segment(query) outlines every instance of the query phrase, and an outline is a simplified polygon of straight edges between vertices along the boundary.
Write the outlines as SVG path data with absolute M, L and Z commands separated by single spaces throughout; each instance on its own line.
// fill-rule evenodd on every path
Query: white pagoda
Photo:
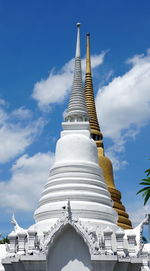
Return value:
M 114 209 L 110 194 L 108 191 L 102 170 L 99 165 L 96 144 L 90 135 L 90 130 L 88 116 L 82 84 L 82 80 L 80 50 L 80 25 L 78 22 L 77 27 L 77 40 L 75 62 L 74 75 L 72 87 L 72 91 L 68 107 L 65 114 L 65 118 L 62 124 L 63 130 L 56 146 L 55 161 L 53 166 L 50 171 L 48 181 L 44 187 L 41 198 L 39 201 L 39 206 L 34 215 L 35 220 L 35 224 L 28 229 L 21 228 L 13 217 L 14 229 L 9 236 L 10 243 L 7 249 L 7 254 L 5 258 L 2 262 L 6 271 L 102 271 L 146 271 L 150 270 L 150 252 L 142 242 L 141 237 L 143 224 L 148 222 L 147 217 L 137 228 L 129 230 L 124 230 L 117 225 L 118 215 Z

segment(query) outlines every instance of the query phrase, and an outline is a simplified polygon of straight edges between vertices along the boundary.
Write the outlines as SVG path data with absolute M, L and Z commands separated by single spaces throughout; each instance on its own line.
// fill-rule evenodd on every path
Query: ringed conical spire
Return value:
M 91 133 L 91 135 L 94 140 L 98 140 L 101 141 L 101 147 L 103 147 L 103 141 L 102 143 L 103 136 L 100 130 L 100 129 L 97 117 L 95 105 L 94 99 L 94 95 L 92 77 L 91 67 L 90 50 L 90 33 L 87 33 L 87 37 L 86 56 L 86 68 L 85 87 L 85 94 L 86 102 L 89 118 Z
M 92 79 L 91 65 L 90 52 L 90 35 L 91 34 L 87 33 L 86 38 L 87 43 L 86 50 L 86 66 L 85 87 L 85 95 L 88 113 L 89 117 L 91 136 L 96 142 L 97 146 L 99 164 L 100 166 L 103 170 L 104 177 L 109 191 L 111 195 L 111 197 L 114 203 L 113 208 L 117 211 L 118 215 L 118 226 L 119 226 L 125 229 L 129 229 L 132 228 L 131 222 L 127 213 L 126 212 L 125 208 L 122 204 L 121 199 L 121 193 L 115 187 L 114 179 L 113 174 L 113 169 L 112 164 L 109 158 L 105 156 L 104 149 L 103 140 L 103 136 L 100 130 L 100 129 L 97 117 L 95 103 L 94 99 L 94 95 Z
M 68 108 L 66 112 L 65 119 L 67 121 L 84 121 L 88 120 L 88 115 L 85 100 L 84 92 L 82 82 L 81 60 L 80 55 L 80 23 L 77 23 L 77 36 L 76 51 L 75 60 L 74 73 L 74 77 L 72 87 L 72 91 L 69 103 Z

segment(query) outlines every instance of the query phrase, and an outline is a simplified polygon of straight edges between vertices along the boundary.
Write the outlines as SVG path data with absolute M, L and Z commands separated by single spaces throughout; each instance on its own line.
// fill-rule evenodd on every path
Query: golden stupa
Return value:
M 100 129 L 97 117 L 95 104 L 93 87 L 92 78 L 91 68 L 90 51 L 90 35 L 91 34 L 87 33 L 87 37 L 86 56 L 86 68 L 85 87 L 85 91 L 86 103 L 89 116 L 90 125 L 91 133 L 92 138 L 96 141 L 98 153 L 99 164 L 103 170 L 104 177 L 105 179 L 114 204 L 113 203 L 113 208 L 117 211 L 118 215 L 118 226 L 122 227 L 124 229 L 131 229 L 132 225 L 128 215 L 121 201 L 121 193 L 115 187 L 114 179 L 113 174 L 113 169 L 112 164 L 109 158 L 105 156 L 104 149 L 103 140 L 103 136 L 100 130 Z

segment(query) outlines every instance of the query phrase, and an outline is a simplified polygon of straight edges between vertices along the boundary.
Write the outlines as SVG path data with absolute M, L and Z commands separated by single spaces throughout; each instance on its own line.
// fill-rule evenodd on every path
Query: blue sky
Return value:
M 140 195 L 136 196 L 139 187 L 138 183 L 144 176 L 144 170 L 150 167 L 148 159 L 150 155 L 149 138 L 150 130 L 149 126 L 150 120 L 150 18 L 149 14 L 150 4 L 148 0 L 105 1 L 99 0 L 87 1 L 48 1 L 44 0 L 18 1 L 0 0 L 0 7 L 0 124 L 0 209 L 1 213 L 0 224 L 0 232 L 7 233 L 12 229 L 10 222 L 12 212 L 14 212 L 18 221 L 23 228 L 33 224 L 33 213 L 37 205 L 42 188 L 47 179 L 49 169 L 53 162 L 54 157 L 55 145 L 60 133 L 63 114 L 68 102 L 72 79 L 73 65 L 73 58 L 75 53 L 76 31 L 75 22 L 81 22 L 81 48 L 83 63 L 83 79 L 84 81 L 85 47 L 85 32 L 91 32 L 91 48 L 94 86 L 98 116 L 103 134 L 106 152 L 113 162 L 115 170 L 115 182 L 117 187 L 122 193 L 122 200 L 135 225 L 142 219 L 145 212 L 150 210 L 149 205 L 143 210 L 143 201 Z

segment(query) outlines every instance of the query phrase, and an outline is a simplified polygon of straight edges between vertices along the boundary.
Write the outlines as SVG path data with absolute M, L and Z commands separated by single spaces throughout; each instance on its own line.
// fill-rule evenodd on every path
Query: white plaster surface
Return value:
M 117 230 L 116 222 L 117 220 L 117 214 L 112 207 L 112 202 L 101 169 L 98 164 L 97 150 L 95 142 L 90 138 L 90 134 L 86 125 L 85 130 L 79 130 L 77 125 L 81 126 L 79 122 L 74 123 L 74 129 L 76 125 L 76 130 L 66 130 L 61 133 L 61 138 L 57 141 L 55 161 L 53 168 L 50 171 L 48 181 L 44 188 L 39 204 L 39 208 L 35 212 L 35 219 L 37 223 L 42 221 L 46 223 L 46 220 L 51 220 L 49 224 L 51 227 L 61 215 L 63 210 L 62 208 L 66 205 L 66 201 L 69 199 L 71 203 L 71 207 L 73 216 L 79 217 L 86 225 L 91 224 L 95 227 L 99 225 L 103 228 L 109 226 Z
M 86 135 L 81 132 L 77 131 L 77 133 L 74 132 L 76 131 L 72 131 L 72 134 L 68 133 L 65 130 L 65 135 L 64 137 L 62 132 L 62 138 L 58 140 L 56 149 L 55 160 L 56 165 L 61 162 L 66 163 L 73 161 L 75 162 L 76 161 L 81 162 L 79 161 L 99 164 L 98 163 L 97 150 L 96 145 L 93 139 L 89 138 L 89 131 Z
M 0 271 L 4 271 L 4 268 L 2 264 L 1 263 L 2 259 L 6 257 L 6 245 L 4 244 L 0 244 Z
M 76 270 L 85 271 L 91 271 L 92 269 L 89 250 L 82 238 L 78 235 L 74 229 L 68 226 L 54 242 L 54 244 L 51 248 L 48 254 L 47 265 L 47 271 L 78 271 Z
M 144 247 L 146 251 L 150 254 L 150 243 L 146 243 L 148 244 L 144 244 Z

